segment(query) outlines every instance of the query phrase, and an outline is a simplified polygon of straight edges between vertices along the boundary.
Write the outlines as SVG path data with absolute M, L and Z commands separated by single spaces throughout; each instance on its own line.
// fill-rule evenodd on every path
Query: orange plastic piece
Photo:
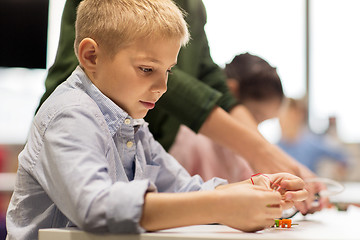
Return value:
M 273 227 L 289 228 L 291 228 L 292 225 L 291 220 L 291 219 L 284 218 L 282 219 L 275 219 L 275 222 Z
M 275 219 L 274 227 L 289 228 L 291 228 L 292 224 L 292 220 L 290 219 Z
M 291 228 L 291 223 L 292 223 L 291 219 L 283 219 L 279 221 L 279 226 L 280 224 L 282 228 L 288 227 L 286 228 Z

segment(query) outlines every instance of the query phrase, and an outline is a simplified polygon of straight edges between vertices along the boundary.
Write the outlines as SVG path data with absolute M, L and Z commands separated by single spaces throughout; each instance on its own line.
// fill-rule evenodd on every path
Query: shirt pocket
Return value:
M 148 179 L 151 183 L 155 183 L 156 180 L 159 173 L 160 167 L 159 165 L 144 165 L 142 170 L 136 168 L 135 175 L 135 179 Z

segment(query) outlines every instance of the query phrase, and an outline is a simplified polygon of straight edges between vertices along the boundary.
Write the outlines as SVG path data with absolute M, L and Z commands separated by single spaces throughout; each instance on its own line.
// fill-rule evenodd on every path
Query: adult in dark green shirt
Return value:
M 273 173 L 278 172 L 289 172 L 304 178 L 313 177 L 313 173 L 290 157 L 274 145 L 266 141 L 257 130 L 247 127 L 243 120 L 247 118 L 237 107 L 236 101 L 227 88 L 222 70 L 212 61 L 204 28 L 206 21 L 206 14 L 204 6 L 201 0 L 176 0 L 175 2 L 188 13 L 186 20 L 189 26 L 191 37 L 190 43 L 180 51 L 177 65 L 173 70 L 173 75 L 169 76 L 168 89 L 153 110 L 149 111 L 145 119 L 149 124 L 150 129 L 156 139 L 168 150 L 174 141 L 180 124 L 184 124 L 196 132 L 200 132 L 244 157 L 249 163 L 255 172 Z M 76 17 L 76 7 L 82 0 L 67 0 L 63 13 L 59 45 L 54 65 L 50 68 L 45 82 L 46 90 L 40 104 L 51 94 L 58 85 L 67 79 L 78 64 L 73 48 L 75 32 L 74 25 Z M 311 200 L 297 207 L 303 213 L 308 212 Z

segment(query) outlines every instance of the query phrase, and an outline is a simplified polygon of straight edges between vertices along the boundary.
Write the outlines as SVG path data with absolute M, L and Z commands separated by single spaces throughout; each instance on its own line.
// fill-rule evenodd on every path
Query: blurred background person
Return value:
M 349 157 L 347 152 L 344 147 L 341 146 L 340 141 L 337 137 L 336 128 L 336 121 L 333 117 L 329 118 L 329 129 L 323 134 L 316 134 L 310 131 L 307 125 L 307 109 L 305 101 L 298 99 L 289 98 L 286 102 L 279 118 L 281 129 L 281 138 L 278 144 L 283 150 L 314 172 L 322 176 L 333 178 L 337 180 L 344 180 L 347 170 Z M 329 172 L 329 168 L 323 169 L 330 164 L 334 169 Z
M 235 56 L 231 63 L 227 64 L 224 70 L 227 78 L 227 84 L 231 92 L 240 104 L 243 118 L 242 120 L 247 122 L 247 126 L 256 131 L 259 124 L 265 120 L 277 117 L 284 97 L 282 85 L 276 69 L 260 57 L 247 53 Z M 205 179 L 210 179 L 215 176 L 227 179 L 230 182 L 236 182 L 251 177 L 253 171 L 245 159 L 226 148 L 221 146 L 202 134 L 196 134 L 184 125 L 182 125 L 170 152 L 192 175 L 198 174 Z

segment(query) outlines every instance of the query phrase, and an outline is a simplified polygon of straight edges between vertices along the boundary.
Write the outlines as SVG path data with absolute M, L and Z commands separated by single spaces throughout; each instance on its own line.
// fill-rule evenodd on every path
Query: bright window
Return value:
M 360 112 L 358 109 L 358 103 L 360 103 L 360 74 L 359 70 L 360 66 L 360 33 L 359 29 L 360 17 L 360 1 L 356 0 L 312 0 L 310 7 L 311 30 L 310 74 L 310 125 L 313 130 L 317 132 L 322 132 L 328 127 L 328 116 L 337 116 L 338 136 L 346 142 L 360 142 L 360 130 L 359 126 L 360 118 Z

